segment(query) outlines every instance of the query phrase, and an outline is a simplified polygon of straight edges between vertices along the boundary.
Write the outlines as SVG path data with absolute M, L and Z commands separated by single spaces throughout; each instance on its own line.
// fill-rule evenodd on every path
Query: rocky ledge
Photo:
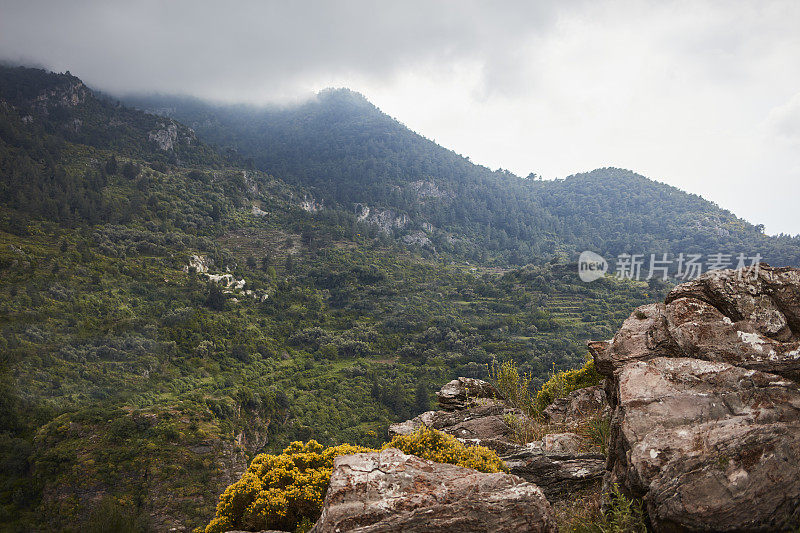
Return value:
M 437 394 L 441 410 L 426 412 L 410 420 L 390 426 L 389 436 L 408 434 L 424 426 L 452 435 L 467 445 L 482 445 L 494 450 L 507 465 L 509 472 L 539 486 L 551 502 L 574 498 L 575 491 L 599 486 L 605 471 L 605 455 L 590 447 L 583 437 L 568 431 L 571 424 L 578 424 L 588 417 L 601 415 L 609 410 L 602 387 L 592 387 L 572 392 L 567 398 L 562 399 L 545 414 L 551 423 L 550 428 L 554 433 L 546 434 L 529 443 L 519 444 L 515 431 L 507 422 L 514 420 L 519 424 L 526 424 L 526 416 L 521 410 L 508 406 L 498 391 L 485 381 L 461 377 L 446 384 Z M 536 425 L 542 427 L 538 420 Z
M 800 391 L 796 378 L 800 363 L 800 269 L 772 268 L 763 264 L 757 269 L 715 271 L 675 288 L 662 303 L 637 308 L 611 341 L 589 343 L 598 370 L 606 376 L 606 390 L 613 412 L 605 486 L 616 483 L 627 496 L 643 499 L 651 526 L 656 531 L 794 531 L 800 523 Z

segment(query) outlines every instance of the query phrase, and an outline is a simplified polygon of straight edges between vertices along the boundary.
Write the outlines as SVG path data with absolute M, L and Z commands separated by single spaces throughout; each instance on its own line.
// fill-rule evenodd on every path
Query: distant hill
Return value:
M 0 202 L 21 212 L 44 216 L 68 224 L 84 221 L 119 220 L 132 218 L 137 207 L 122 200 L 118 201 L 100 192 L 108 184 L 108 169 L 101 165 L 79 170 L 66 165 L 65 153 L 71 150 L 70 146 L 80 145 L 89 149 L 110 151 L 120 158 L 143 158 L 165 170 L 167 165 L 184 166 L 188 164 L 219 167 L 224 159 L 216 151 L 200 141 L 191 130 L 174 120 L 138 111 L 98 95 L 69 73 L 58 74 L 39 69 L 0 66 L 0 174 Z M 118 170 L 132 179 L 138 175 L 138 167 L 131 165 Z
M 239 105 L 216 105 L 189 98 L 157 96 L 127 99 L 130 104 L 182 121 L 192 127 L 201 139 L 224 149 L 234 151 L 255 167 L 311 189 L 317 202 L 348 209 L 364 217 L 371 216 L 398 237 L 425 242 L 420 233 L 438 250 L 457 253 L 476 261 L 521 264 L 560 257 L 573 258 L 586 248 L 614 258 L 620 253 L 732 253 L 760 254 L 768 261 L 778 264 L 800 265 L 800 238 L 774 238 L 763 235 L 763 228 L 750 223 L 700 197 L 622 169 L 606 168 L 556 181 L 521 178 L 505 171 L 491 171 L 417 134 L 379 110 L 358 93 L 339 89 L 322 91 L 314 99 L 297 106 L 256 107 Z

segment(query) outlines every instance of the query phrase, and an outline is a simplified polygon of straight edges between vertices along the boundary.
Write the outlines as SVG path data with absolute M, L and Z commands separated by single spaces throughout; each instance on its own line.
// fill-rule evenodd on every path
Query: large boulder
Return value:
M 758 269 L 714 271 L 673 289 L 663 304 L 653 304 L 636 309 L 612 340 L 588 343 L 597 369 L 607 377 L 605 390 L 613 411 L 606 483 L 617 483 L 625 494 L 644 499 L 651 524 L 656 531 L 781 531 L 800 521 L 800 389 L 796 380 L 800 369 L 800 269 L 776 269 L 763 264 Z
M 680 285 L 671 291 L 665 302 L 640 307 L 627 319 L 611 341 L 590 342 L 588 346 L 595 360 L 595 366 L 600 373 L 611 376 L 630 362 L 647 360 L 656 357 L 689 357 L 711 361 L 725 362 L 746 368 L 793 376 L 800 374 L 800 270 L 784 268 L 778 269 L 762 264 L 758 272 L 753 269 L 712 271 L 692 281 Z M 613 387 L 609 387 L 609 400 L 614 406 Z
M 652 525 L 659 531 L 691 530 L 704 531 L 778 531 L 800 521 L 800 389 L 796 383 L 775 375 L 740 368 L 729 364 L 688 358 L 657 358 L 644 362 L 631 363 L 622 370 L 617 381 L 618 404 L 612 429 L 612 446 L 609 459 L 610 482 L 617 483 L 631 495 L 644 498 Z
M 556 524 L 550 505 L 538 487 L 515 476 L 503 473 L 484 473 L 452 465 L 433 463 L 391 448 L 383 451 L 336 457 L 330 485 L 325 497 L 322 514 L 312 531 L 316 533 L 353 532 L 363 533 L 384 532 L 447 532 L 462 533 L 466 531 L 505 532 L 556 532 Z
M 792 268 L 774 268 L 762 263 L 757 272 L 752 268 L 743 271 L 721 270 L 712 271 L 690 282 L 684 283 L 673 289 L 666 299 L 666 304 L 681 298 L 692 298 L 707 302 L 735 322 L 746 321 L 757 331 L 766 336 L 782 341 L 800 340 L 797 334 L 800 329 L 800 270 Z
M 781 338 L 793 338 L 783 315 L 775 308 L 760 315 L 758 322 L 746 319 L 736 321 L 729 315 L 725 315 L 716 307 L 702 300 L 691 298 L 679 298 L 668 304 L 666 308 L 671 335 L 686 356 L 705 360 L 725 362 L 746 368 L 779 373 L 793 373 L 800 370 L 800 342 L 776 340 L 763 331 L 772 331 Z M 754 312 L 765 311 L 769 306 L 765 306 Z
M 642 306 L 635 310 L 629 318 L 624 321 L 622 326 L 610 342 L 589 342 L 589 349 L 594 357 L 595 367 L 600 374 L 609 375 L 623 367 L 627 363 L 659 356 L 678 356 L 685 355 L 670 333 L 665 304 L 660 303 Z
M 440 408 L 446 411 L 462 410 L 479 404 L 481 399 L 502 399 L 500 392 L 493 386 L 487 382 L 479 379 L 463 377 L 460 377 L 451 381 L 442 387 L 436 394 Z

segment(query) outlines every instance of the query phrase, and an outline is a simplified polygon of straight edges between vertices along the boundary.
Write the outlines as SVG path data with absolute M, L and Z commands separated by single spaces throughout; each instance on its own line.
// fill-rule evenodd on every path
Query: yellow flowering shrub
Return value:
M 260 530 L 268 529 L 293 530 L 303 521 L 314 523 L 321 512 L 322 502 L 330 481 L 334 458 L 339 455 L 347 455 L 375 450 L 347 444 L 325 448 L 312 439 L 309 443 L 293 442 L 279 455 L 260 454 L 254 458 L 245 474 L 239 480 L 228 487 L 220 497 L 215 518 L 206 526 L 205 533 L 220 533 L 235 529 Z
M 429 428 L 423 427 L 413 433 L 406 435 L 395 436 L 391 441 L 383 445 L 382 449 L 397 448 L 405 453 L 417 456 L 435 462 L 452 464 L 490 473 L 504 470 L 504 464 L 495 452 L 483 446 L 466 446 L 452 436 Z
M 276 529 L 288 531 L 303 530 L 306 525 L 313 524 L 320 515 L 324 497 L 330 482 L 334 457 L 377 450 L 346 444 L 325 448 L 312 439 L 309 443 L 293 442 L 279 455 L 260 454 L 254 458 L 245 474 L 237 481 L 228 487 L 220 497 L 215 518 L 205 527 L 205 533 L 221 533 L 235 529 L 256 530 Z M 503 470 L 503 463 L 493 451 L 481 446 L 467 447 L 451 436 L 431 429 L 424 428 L 412 434 L 395 437 L 381 449 L 393 447 L 431 461 L 454 464 L 486 472 L 497 472 Z

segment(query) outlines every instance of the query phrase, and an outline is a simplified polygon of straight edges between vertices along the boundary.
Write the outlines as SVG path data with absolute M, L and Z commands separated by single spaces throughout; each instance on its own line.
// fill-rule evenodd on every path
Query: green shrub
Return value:
M 599 497 L 595 496 L 589 500 L 578 501 L 576 506 L 572 509 L 573 515 L 560 517 L 559 533 L 647 533 L 647 527 L 641 501 L 628 498 L 622 493 L 615 483 L 607 496 L 609 505 L 605 512 L 600 512 Z
M 583 388 L 597 385 L 604 378 L 595 370 L 593 360 L 589 359 L 582 368 L 553 373 L 549 380 L 542 385 L 541 389 L 537 392 L 536 397 L 534 402 L 536 410 L 540 412 L 552 403 L 555 399 L 565 397 L 571 392 Z
M 610 418 L 605 416 L 593 416 L 587 420 L 586 426 L 584 432 L 589 442 L 593 445 L 598 447 L 601 453 L 605 455 L 607 452 L 610 435 Z
M 490 379 L 509 405 L 520 409 L 530 416 L 536 416 L 556 399 L 567 396 L 572 391 L 598 384 L 602 380 L 602 376 L 595 370 L 593 360 L 589 359 L 582 368 L 551 373 L 549 381 L 545 382 L 535 396 L 531 397 L 530 386 L 533 377 L 527 373 L 521 373 L 512 360 L 501 363 L 493 362 L 489 368 L 489 375 Z
M 508 404 L 521 410 L 529 415 L 533 414 L 534 406 L 531 396 L 530 387 L 532 376 L 526 373 L 520 373 L 513 361 L 505 361 L 499 364 L 495 361 L 489 366 L 489 376 L 500 393 Z
M 607 495 L 611 504 L 608 509 L 604 514 L 604 519 L 600 530 L 604 533 L 646 533 L 647 529 L 645 524 L 644 515 L 641 502 L 627 498 L 620 490 L 618 485 L 614 484 L 611 493 Z
M 131 509 L 120 504 L 110 498 L 104 498 L 93 508 L 88 520 L 83 531 L 90 533 L 141 533 L 148 530 L 144 518 Z

